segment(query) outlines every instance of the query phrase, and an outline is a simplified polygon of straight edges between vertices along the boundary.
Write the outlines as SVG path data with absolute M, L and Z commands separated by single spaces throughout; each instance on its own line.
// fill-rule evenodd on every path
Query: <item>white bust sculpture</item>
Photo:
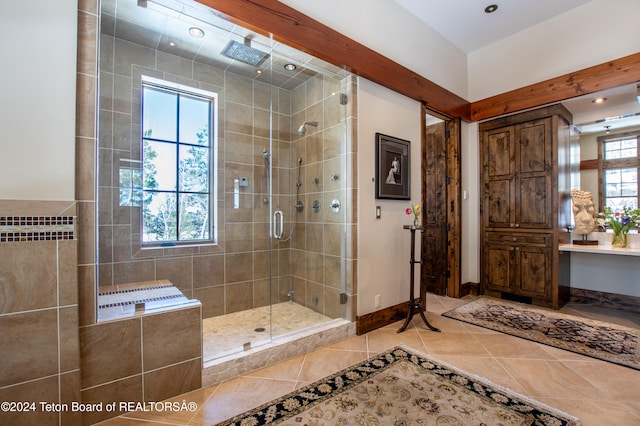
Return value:
M 572 189 L 571 193 L 573 204 L 573 213 L 575 226 L 574 233 L 578 235 L 585 235 L 590 233 L 596 228 L 595 213 L 595 207 L 592 198 L 591 192 L 578 189 Z

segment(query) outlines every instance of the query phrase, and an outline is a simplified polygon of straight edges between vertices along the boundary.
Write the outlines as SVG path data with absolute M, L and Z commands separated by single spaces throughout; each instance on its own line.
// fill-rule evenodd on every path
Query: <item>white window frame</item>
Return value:
M 142 75 L 140 87 L 141 92 L 140 115 L 140 134 L 139 141 L 141 157 L 140 166 L 141 173 L 144 166 L 142 157 L 144 136 L 144 130 L 142 124 L 143 99 L 142 92 L 144 86 L 154 86 L 159 88 L 208 99 L 211 103 L 210 132 L 209 130 L 210 146 L 209 191 L 210 199 L 209 210 L 210 216 L 209 239 L 195 240 L 161 241 L 147 242 L 143 241 L 144 217 L 141 205 L 140 214 L 140 244 L 142 249 L 151 249 L 160 247 L 206 245 L 218 244 L 218 222 L 219 214 L 217 206 L 218 194 L 218 131 L 217 127 L 218 119 L 218 94 L 213 92 L 149 76 Z
M 598 149 L 598 169 L 599 191 L 599 207 L 601 212 L 606 204 L 608 198 L 606 191 L 605 172 L 608 170 L 636 168 L 637 178 L 640 178 L 640 131 L 629 132 L 614 134 L 610 134 L 597 137 Z M 632 139 L 636 138 L 636 156 L 617 159 L 605 159 L 605 144 L 625 139 Z M 638 179 L 637 184 L 638 185 L 636 199 L 636 203 L 640 208 L 640 179 Z

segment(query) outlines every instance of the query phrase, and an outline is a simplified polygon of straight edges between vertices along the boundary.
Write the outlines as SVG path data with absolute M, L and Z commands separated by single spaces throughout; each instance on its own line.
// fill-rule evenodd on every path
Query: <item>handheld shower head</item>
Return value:
M 313 122 L 309 122 L 305 121 L 299 128 L 297 131 L 298 134 L 302 136 L 306 134 L 306 127 L 304 126 L 309 125 L 315 127 L 319 126 L 318 125 L 318 122 L 314 121 Z

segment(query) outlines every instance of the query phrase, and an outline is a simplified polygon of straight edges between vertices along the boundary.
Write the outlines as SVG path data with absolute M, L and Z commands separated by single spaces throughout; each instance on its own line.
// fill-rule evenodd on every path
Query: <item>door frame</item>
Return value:
M 421 106 L 421 157 L 424 153 L 426 144 L 426 114 L 445 120 L 447 186 L 446 205 L 447 225 L 448 223 L 446 251 L 442 256 L 446 256 L 447 276 L 446 296 L 458 298 L 471 293 L 470 285 L 462 285 L 461 280 L 461 157 L 461 134 L 460 130 L 461 124 L 460 118 L 455 118 L 430 108 L 423 102 Z M 423 204 L 426 197 L 426 181 L 425 176 L 426 170 L 423 166 L 421 173 L 421 197 Z M 421 276 L 426 265 L 422 264 L 421 269 Z M 424 212 L 424 204 L 422 207 Z

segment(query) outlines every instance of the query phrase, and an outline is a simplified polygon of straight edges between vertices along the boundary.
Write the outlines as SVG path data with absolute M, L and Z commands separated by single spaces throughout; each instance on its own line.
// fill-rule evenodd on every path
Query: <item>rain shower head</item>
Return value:
M 227 57 L 241 62 L 250 65 L 257 67 L 261 65 L 270 55 L 252 47 L 250 38 L 246 37 L 244 40 L 244 44 L 239 43 L 231 39 L 222 51 L 221 54 Z
M 319 126 L 318 125 L 318 122 L 307 122 L 305 121 L 299 128 L 297 131 L 298 134 L 302 136 L 306 134 L 306 127 L 304 126 L 309 125 L 315 127 Z

